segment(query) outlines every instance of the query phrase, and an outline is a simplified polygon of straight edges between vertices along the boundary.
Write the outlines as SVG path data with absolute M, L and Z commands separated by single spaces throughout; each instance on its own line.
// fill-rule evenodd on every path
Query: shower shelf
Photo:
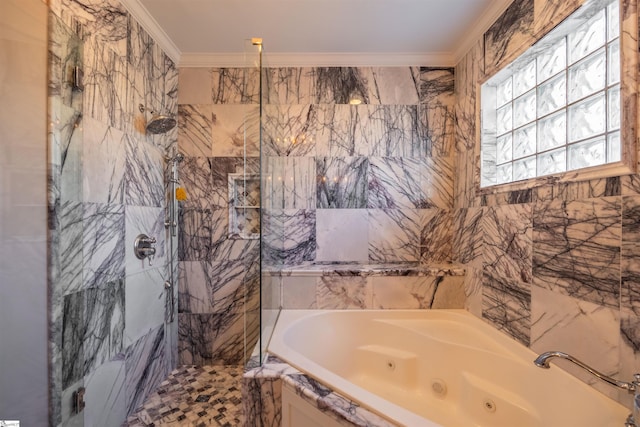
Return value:
M 259 218 L 260 184 L 259 175 L 255 174 L 246 174 L 228 174 L 229 194 L 229 237 L 235 239 L 258 239 L 260 235 L 260 216 Z

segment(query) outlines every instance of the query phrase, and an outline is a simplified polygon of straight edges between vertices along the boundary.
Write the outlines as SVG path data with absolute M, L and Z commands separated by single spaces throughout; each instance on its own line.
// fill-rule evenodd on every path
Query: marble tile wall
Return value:
M 637 175 L 613 177 L 580 182 L 562 183 L 539 180 L 533 188 L 516 191 L 477 192 L 479 177 L 478 113 L 476 109 L 479 83 L 512 60 L 580 5 L 581 1 L 568 2 L 516 0 L 456 66 L 455 78 L 456 102 L 456 151 L 453 226 L 453 257 L 466 267 L 465 287 L 468 298 L 467 308 L 537 352 L 552 350 L 566 351 L 605 373 L 628 381 L 640 368 L 640 340 L 636 331 L 639 320 L 635 295 L 640 286 L 636 271 L 640 265 L 640 253 L 636 247 L 635 224 L 639 222 Z M 622 0 L 623 32 L 623 64 L 637 64 L 638 13 L 636 0 Z M 627 78 L 631 77 L 624 106 L 628 130 L 637 128 L 635 109 L 637 89 L 634 85 L 637 68 L 622 65 Z M 607 394 L 626 402 L 627 397 L 569 367 L 568 370 Z
M 398 262 L 423 263 L 445 262 L 451 259 L 451 212 L 453 207 L 454 77 L 452 68 L 345 68 L 270 68 L 265 70 L 262 127 L 262 165 L 258 164 L 259 147 L 257 71 L 246 69 L 180 69 L 178 148 L 187 157 L 181 165 L 182 183 L 191 197 L 181 204 L 180 269 L 180 356 L 182 363 L 237 363 L 243 356 L 239 342 L 244 305 L 253 305 L 255 275 L 246 273 L 257 256 L 257 242 L 230 238 L 227 184 L 229 174 L 261 172 L 263 200 L 262 213 L 263 267 L 285 267 L 309 262 L 365 264 Z M 319 298 L 323 307 L 373 306 L 373 293 L 362 299 L 356 298 L 350 303 L 335 297 Z M 298 288 L 290 290 L 304 301 L 315 298 L 315 293 L 304 296 Z M 354 94 L 363 101 L 359 106 L 348 104 Z M 359 295 L 359 284 L 342 284 Z M 248 137 L 244 140 L 244 123 L 249 123 Z M 272 302 L 278 306 L 281 301 L 276 297 Z
M 450 276 L 428 277 L 398 277 L 390 276 L 368 277 L 341 277 L 341 276 L 313 278 L 311 289 L 304 293 L 306 282 L 298 277 L 293 276 L 283 278 L 283 308 L 292 309 L 413 309 L 464 308 L 464 293 L 462 287 L 462 277 Z
M 146 117 L 139 109 L 139 103 L 151 110 L 177 115 L 177 69 L 173 63 L 117 0 L 56 0 L 50 2 L 49 110 L 51 127 L 49 140 L 51 172 L 49 179 L 51 254 L 50 286 L 51 290 L 51 425 L 120 425 L 178 363 L 167 343 L 177 341 L 169 335 L 176 329 L 166 321 L 168 309 L 164 283 L 168 279 L 169 245 L 164 225 L 165 197 L 165 153 L 170 152 L 177 142 L 177 129 L 162 135 L 147 135 L 144 130 Z M 133 252 L 133 242 L 140 232 L 156 238 L 156 254 L 151 261 L 140 262 Z M 85 387 L 87 407 L 79 415 L 71 412 L 71 395 L 80 387 Z M 78 65 L 84 72 L 84 91 L 71 86 L 71 69 Z
M 231 191 L 230 177 L 259 174 L 258 74 L 250 69 L 198 69 L 182 68 L 180 73 L 178 140 L 179 150 L 186 157 L 180 165 L 180 186 L 185 188 L 188 198 L 180 203 L 179 268 L 178 352 L 180 364 L 194 365 L 243 365 L 251 353 L 259 333 L 259 240 L 243 236 L 237 231 L 245 225 L 240 221 L 234 223 L 234 196 Z M 260 205 L 258 201 L 246 204 Z
M 450 260 L 450 215 L 453 205 L 453 70 L 415 67 L 381 68 L 347 68 L 268 69 L 266 78 L 267 92 L 264 110 L 263 129 L 264 221 L 270 232 L 265 258 L 271 266 L 289 266 L 311 261 L 342 263 L 441 262 Z M 363 102 L 359 105 L 349 105 L 350 98 L 357 95 Z

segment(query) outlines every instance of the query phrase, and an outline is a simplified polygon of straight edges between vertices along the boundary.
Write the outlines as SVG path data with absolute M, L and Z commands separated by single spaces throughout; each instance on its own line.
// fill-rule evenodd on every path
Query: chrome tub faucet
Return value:
M 626 427 L 640 427 L 640 374 L 635 374 L 633 382 L 625 382 L 614 379 L 597 371 L 574 357 L 566 353 L 558 351 L 549 351 L 541 354 L 534 360 L 534 364 L 540 368 L 549 369 L 551 359 L 558 358 L 567 360 L 585 370 L 597 378 L 609 384 L 619 388 L 625 390 L 629 393 L 634 395 L 633 402 L 633 410 L 627 419 L 624 425 Z

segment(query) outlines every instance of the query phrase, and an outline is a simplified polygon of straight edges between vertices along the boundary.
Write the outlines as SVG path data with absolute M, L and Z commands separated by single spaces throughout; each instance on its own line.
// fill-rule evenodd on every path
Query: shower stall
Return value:
M 264 59 L 262 41 L 258 39 L 245 40 L 243 68 L 183 69 L 180 76 L 181 94 L 179 108 L 179 152 L 185 157 L 180 166 L 181 183 L 187 194 L 179 209 L 179 300 L 178 304 L 179 342 L 179 365 L 239 365 L 258 360 L 267 337 L 259 333 L 269 329 L 260 325 L 272 322 L 270 277 L 264 274 L 264 236 L 270 230 L 264 220 L 265 185 L 261 138 L 263 99 L 266 90 L 263 77 Z M 212 94 L 204 99 L 201 93 Z
M 16 93 L 13 111 L 4 111 L 2 124 L 26 125 L 27 130 L 7 136 L 12 143 L 11 154 L 25 150 L 25 155 L 0 156 L 8 175 L 2 175 L 2 248 L 4 256 L 2 270 L 3 320 L 2 353 L 13 358 L 3 370 L 3 383 L 17 383 L 11 371 L 25 379 L 34 376 L 25 391 L 2 397 L 0 420 L 21 418 L 25 424 L 73 425 L 120 425 L 175 368 L 182 364 L 243 364 L 259 353 L 260 320 L 274 322 L 271 309 L 280 302 L 261 280 L 262 176 L 260 161 L 261 73 L 261 44 L 247 42 L 247 66 L 218 72 L 232 78 L 228 86 L 216 88 L 217 123 L 243 118 L 224 149 L 210 143 L 205 153 L 181 143 L 179 133 L 190 119 L 190 108 L 178 102 L 178 68 L 118 1 L 109 8 L 85 9 L 82 2 L 3 1 L 3 17 L 22 16 L 43 31 L 39 39 L 21 36 L 12 18 L 1 23 L 18 47 L 10 52 L 30 52 L 25 69 L 41 70 L 40 74 L 20 75 L 19 60 L 2 61 L 1 87 L 40 88 L 32 95 L 41 110 L 21 108 L 30 93 Z M 32 146 L 24 141 L 40 128 L 32 123 L 40 123 L 43 129 Z M 31 200 L 26 188 L 40 191 L 39 206 Z M 36 410 L 25 396 L 49 402 Z M 199 181 L 204 166 L 209 167 L 209 184 Z M 21 415 L 29 411 L 41 418 L 31 423 Z M 31 164 L 11 164 L 29 156 Z M 210 298 L 198 294 L 200 288 L 209 291 Z M 4 283 L 20 284 L 8 290 Z M 25 84 L 22 77 L 35 79 Z
M 49 425 L 121 425 L 178 364 L 176 302 L 178 291 L 177 247 L 178 228 L 175 186 L 178 179 L 177 130 L 177 67 L 117 1 L 112 8 L 86 10 L 80 2 L 53 3 L 48 10 L 48 124 L 49 272 Z

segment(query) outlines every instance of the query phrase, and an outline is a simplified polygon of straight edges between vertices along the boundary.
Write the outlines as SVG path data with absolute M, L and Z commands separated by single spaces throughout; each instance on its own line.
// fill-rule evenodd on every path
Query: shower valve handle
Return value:
M 139 234 L 136 238 L 134 242 L 134 253 L 138 259 L 145 260 L 143 259 L 149 258 L 149 265 L 151 265 L 151 259 L 155 256 L 156 252 L 156 248 L 155 246 L 157 241 L 155 237 L 150 237 L 144 234 Z

